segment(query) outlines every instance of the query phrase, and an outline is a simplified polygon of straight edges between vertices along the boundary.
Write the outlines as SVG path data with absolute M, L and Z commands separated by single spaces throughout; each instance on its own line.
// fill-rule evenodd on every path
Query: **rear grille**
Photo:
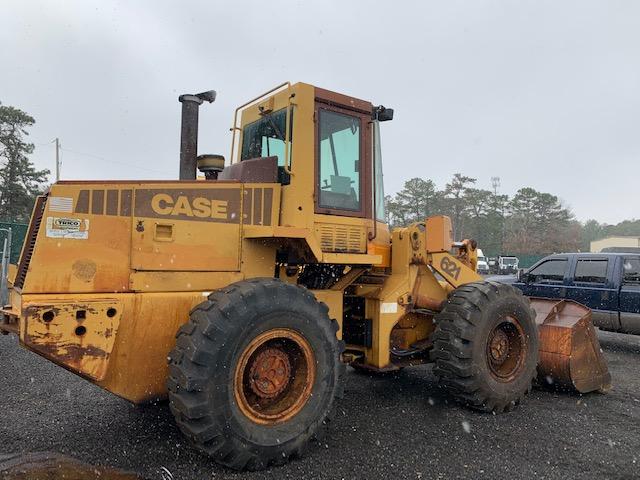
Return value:
M 333 224 L 321 224 L 317 226 L 316 231 L 319 236 L 322 250 L 326 252 L 341 252 L 360 253 L 366 251 L 365 229 L 357 226 L 353 226 Z
M 34 207 L 31 220 L 21 255 L 17 273 L 14 286 L 19 289 L 23 288 L 30 262 L 35 246 L 37 236 L 41 223 L 46 203 L 47 195 L 42 196 L 38 196 Z

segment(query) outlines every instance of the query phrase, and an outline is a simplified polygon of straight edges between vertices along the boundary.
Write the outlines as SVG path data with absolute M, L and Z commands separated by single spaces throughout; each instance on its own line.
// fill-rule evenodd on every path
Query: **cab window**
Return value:
M 602 284 L 606 282 L 607 265 L 608 261 L 605 259 L 578 259 L 574 279 L 575 282 L 591 283 L 598 283 Z
M 284 166 L 285 158 L 286 108 L 265 115 L 258 120 L 248 124 L 243 129 L 241 156 L 241 160 L 252 159 L 262 157 L 270 157 L 274 156 L 278 157 L 278 166 Z M 290 129 L 289 138 L 293 139 L 293 111 L 290 114 Z M 291 153 L 292 143 L 290 140 L 289 145 L 289 161 L 291 164 Z
M 640 284 L 640 258 L 623 258 L 623 282 L 626 284 Z
M 566 273 L 568 265 L 568 259 L 553 259 L 545 261 L 528 272 L 530 278 L 535 282 L 562 282 Z
M 361 189 L 360 180 L 361 160 L 360 143 L 361 123 L 360 118 L 327 110 L 320 109 L 319 114 L 319 172 L 318 176 L 319 206 L 325 208 L 356 211 L 361 211 Z

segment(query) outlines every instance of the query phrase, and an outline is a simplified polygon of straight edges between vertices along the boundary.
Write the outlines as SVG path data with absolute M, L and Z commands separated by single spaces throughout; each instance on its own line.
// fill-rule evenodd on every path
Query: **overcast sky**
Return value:
M 477 178 L 480 188 L 490 188 L 493 175 L 501 178 L 501 192 L 511 195 L 523 185 L 559 195 L 581 221 L 590 218 L 611 223 L 640 216 L 640 2 L 635 0 L 469 1 L 253 1 L 48 1 L 4 0 L 0 7 L 0 102 L 21 108 L 37 118 L 30 135 L 37 148 L 32 158 L 38 167 L 54 169 L 53 138 L 59 137 L 63 147 L 62 179 L 177 178 L 180 112 L 177 95 L 217 89 L 219 99 L 201 110 L 200 153 L 229 153 L 230 127 L 234 107 L 285 80 L 302 81 L 395 108 L 395 120 L 382 125 L 386 193 L 394 193 L 411 177 L 431 178 L 441 188 L 456 171 Z

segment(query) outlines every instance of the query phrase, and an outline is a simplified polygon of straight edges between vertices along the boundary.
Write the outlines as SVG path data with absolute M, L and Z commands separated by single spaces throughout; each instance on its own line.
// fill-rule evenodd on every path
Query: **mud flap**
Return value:
M 584 393 L 595 391 L 606 393 L 611 387 L 611 378 L 606 360 L 603 355 L 591 318 L 591 311 L 586 307 L 573 301 L 531 298 L 531 306 L 535 310 L 540 342 L 539 350 L 538 381 L 545 386 L 550 384 Z

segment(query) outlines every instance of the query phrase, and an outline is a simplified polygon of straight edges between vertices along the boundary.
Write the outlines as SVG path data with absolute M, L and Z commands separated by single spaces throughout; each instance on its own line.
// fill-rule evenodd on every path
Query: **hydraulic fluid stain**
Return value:
M 90 465 L 75 459 L 52 453 L 34 453 L 7 455 L 0 455 L 0 477 L 4 480 L 94 480 L 144 480 L 144 478 L 133 473 L 106 467 Z

